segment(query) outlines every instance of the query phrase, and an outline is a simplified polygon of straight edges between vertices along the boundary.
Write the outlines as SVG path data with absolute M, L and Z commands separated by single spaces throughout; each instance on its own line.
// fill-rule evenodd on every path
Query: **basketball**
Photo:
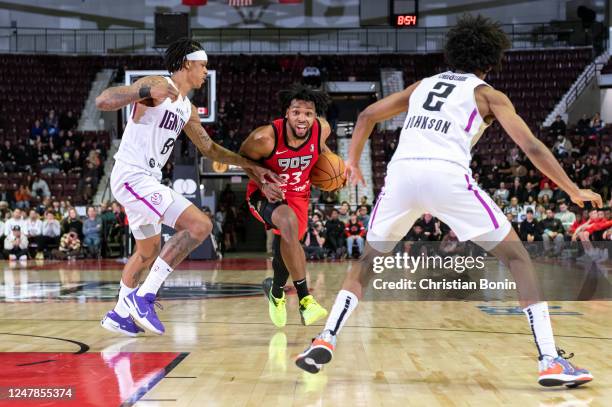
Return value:
M 332 191 L 340 188 L 344 185 L 345 179 L 344 173 L 345 171 L 345 164 L 341 157 L 331 152 L 323 152 L 319 157 L 314 167 L 311 172 L 310 178 L 313 185 L 324 191 Z

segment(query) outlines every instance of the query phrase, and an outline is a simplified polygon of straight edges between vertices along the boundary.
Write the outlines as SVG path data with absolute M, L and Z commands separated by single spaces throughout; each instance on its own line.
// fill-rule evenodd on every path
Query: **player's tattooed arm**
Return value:
M 159 76 L 150 76 L 139 79 L 133 85 L 112 87 L 105 90 L 96 98 L 96 106 L 99 110 L 106 111 L 114 111 L 133 103 L 148 100 L 163 100 L 168 97 L 175 101 L 179 93 L 177 89 L 163 77 Z
M 196 146 L 202 155 L 215 161 L 227 164 L 236 165 L 242 167 L 245 171 L 249 170 L 261 181 L 267 180 L 273 182 L 278 182 L 278 176 L 269 170 L 262 167 L 250 159 L 226 149 L 213 141 L 202 126 L 195 106 L 192 106 L 192 111 L 191 118 L 185 126 L 184 130 L 187 135 Z

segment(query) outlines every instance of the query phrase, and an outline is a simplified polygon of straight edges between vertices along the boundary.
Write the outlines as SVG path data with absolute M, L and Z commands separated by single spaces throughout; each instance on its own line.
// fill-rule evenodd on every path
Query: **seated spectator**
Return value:
M 541 221 L 542 237 L 545 252 L 551 253 L 551 242 L 554 242 L 554 252 L 557 256 L 559 254 L 564 240 L 564 229 L 562 223 L 554 217 L 554 212 L 550 209 L 546 209 L 546 218 Z
M 345 228 L 345 232 L 347 244 L 347 249 L 348 257 L 351 258 L 353 254 L 353 246 L 356 241 L 359 251 L 359 255 L 363 254 L 364 243 L 365 243 L 364 239 L 366 232 L 365 228 L 362 223 L 357 220 L 357 215 L 355 212 L 351 212 L 349 222 L 347 222 Z
M 29 242 L 26 236 L 22 234 L 21 229 L 19 225 L 13 225 L 10 232 L 6 237 L 4 241 L 4 245 L 5 253 L 12 262 L 18 258 L 21 262 L 27 260 L 27 251 Z
M 62 221 L 64 217 L 63 210 L 59 201 L 54 201 L 53 200 L 51 209 L 53 212 L 55 217 L 58 221 Z
M 600 114 L 598 111 L 591 120 L 589 124 L 591 134 L 600 134 L 601 132 L 605 127 L 605 122 L 601 119 Z
M 527 209 L 526 214 L 526 218 L 520 223 L 519 230 L 520 234 L 519 235 L 522 241 L 528 242 L 541 241 L 542 239 L 542 231 L 540 228 L 539 222 L 535 219 L 533 209 Z
M 495 199 L 499 198 L 504 204 L 508 202 L 509 195 L 509 191 L 506 189 L 505 184 L 504 182 L 500 182 L 499 187 L 495 192 L 493 196 L 494 201 Z
M 70 110 L 64 114 L 61 115 L 59 119 L 59 129 L 67 131 L 68 130 L 73 130 L 77 125 L 78 124 L 77 119 L 74 115 L 73 111 L 71 110 Z
M 323 229 L 322 223 L 318 221 L 314 223 L 314 226 L 309 228 L 305 236 L 304 241 L 304 249 L 307 259 L 314 260 L 320 260 L 325 258 L 325 251 L 324 247 L 325 241 L 325 233 Z
M 553 195 L 553 192 L 551 188 L 550 189 L 550 185 L 548 182 L 544 182 L 543 187 L 538 194 L 538 201 L 545 195 L 549 196 L 548 197 L 548 200 L 552 199 Z
M 59 250 L 55 252 L 55 257 L 60 259 L 64 259 L 73 260 L 78 256 L 80 252 L 81 244 L 77 230 L 72 229 L 67 233 L 66 233 L 61 237 Z
M 367 213 L 370 213 L 371 209 L 371 205 L 368 202 L 368 197 L 366 196 L 362 196 L 360 202 L 360 206 L 365 206 L 367 209 Z
M 513 216 L 513 220 L 515 223 L 519 223 L 523 220 L 519 218 L 519 214 L 522 212 L 522 208 L 520 204 L 517 202 L 519 202 L 518 198 L 516 196 L 512 198 L 511 197 L 510 204 L 504 208 L 504 214 L 506 214 L 511 213 Z
M 559 136 L 565 136 L 566 132 L 566 124 L 563 120 L 560 115 L 557 115 L 554 122 L 553 122 L 549 128 L 550 134 L 556 137 Z
M 61 228 L 59 222 L 55 217 L 53 211 L 48 210 L 45 214 L 45 219 L 42 224 L 42 231 L 40 241 L 39 250 L 47 254 L 50 246 L 54 247 L 59 245 L 59 243 L 61 232 Z
M 50 197 L 46 197 L 48 198 L 43 198 L 41 202 L 39 204 L 35 209 L 41 217 L 42 218 L 47 210 L 51 208 L 52 202 Z
M 46 181 L 37 174 L 34 178 L 34 180 L 31 187 L 32 195 L 33 196 L 40 199 L 49 198 L 51 194 L 49 187 Z
M 94 207 L 90 206 L 87 209 L 87 218 L 83 224 L 83 237 L 84 235 L 83 243 L 87 249 L 88 255 L 94 258 L 98 257 L 100 253 L 101 239 L 102 223 L 100 217 L 98 217 Z
M 520 222 L 522 222 L 525 218 L 526 220 L 526 210 L 531 209 L 534 214 L 534 218 L 535 217 L 536 209 L 536 202 L 535 202 L 533 197 L 529 196 L 527 200 L 521 207 L 522 208 L 518 215 L 519 221 Z
M 577 240 L 577 235 L 575 234 L 578 228 L 587 222 L 588 218 L 587 220 L 588 214 L 587 217 L 583 216 L 583 212 L 579 211 L 576 215 L 576 219 L 567 231 L 567 235 L 570 236 L 570 240 L 575 241 Z
M 367 206 L 363 205 L 359 207 L 358 216 L 358 221 L 362 223 L 366 229 L 366 232 L 369 224 L 370 216 L 368 213 L 368 209 Z
M 28 186 L 24 184 L 21 184 L 18 190 L 14 193 L 16 207 L 22 209 L 29 208 L 30 202 L 32 199 L 32 195 Z
M 68 208 L 68 215 L 62 223 L 62 230 L 63 234 L 67 234 L 70 230 L 74 230 L 77 234 L 80 240 L 83 235 L 83 223 L 79 218 L 74 208 Z
M 29 140 L 30 145 L 34 144 L 37 138 L 41 137 L 43 132 L 43 127 L 40 120 L 36 119 L 30 131 L 30 135 Z
M 557 136 L 557 140 L 553 146 L 553 152 L 556 157 L 561 159 L 567 157 L 572 154 L 573 148 L 571 141 L 563 135 Z
M 345 240 L 345 224 L 339 220 L 339 213 L 337 209 L 333 209 L 330 216 L 325 225 L 326 233 L 326 246 L 330 253 L 330 257 L 334 259 L 343 257 L 346 252 L 345 243 L 344 238 Z
M 340 208 L 339 209 L 339 220 L 345 224 L 348 223 L 350 217 L 350 213 L 349 208 L 350 210 L 349 204 L 347 201 L 343 201 Z
M 540 200 L 539 201 L 540 204 L 546 209 L 552 209 L 550 199 L 548 195 L 542 195 Z
M 77 186 L 77 194 L 82 197 L 83 201 L 90 201 L 95 193 L 95 187 L 98 182 L 98 170 L 91 161 L 87 161 L 86 167 L 81 177 Z
M 589 132 L 591 128 L 590 124 L 590 120 L 586 114 L 583 114 L 581 119 L 579 119 L 577 123 L 576 132 L 580 135 L 587 135 Z
M 40 242 L 40 238 L 42 233 L 42 222 L 37 211 L 33 209 L 30 210 L 28 219 L 25 222 L 27 231 L 26 235 L 30 243 L 30 248 L 32 252 L 39 251 Z M 40 256 L 37 256 L 38 259 Z
M 527 200 L 527 196 L 526 192 L 521 183 L 520 178 L 516 177 L 514 180 L 513 184 L 509 191 L 509 197 L 511 198 L 516 197 L 518 200 L 518 202 L 524 202 Z
M 560 220 L 563 226 L 565 234 L 567 235 L 568 231 L 573 224 L 576 220 L 576 216 L 573 212 L 569 211 L 566 203 L 561 203 L 559 206 L 559 211 L 555 214 L 555 218 Z
M 4 229 L 4 236 L 8 236 L 12 230 L 13 226 L 19 226 L 21 231 L 27 235 L 26 225 L 25 221 L 22 216 L 22 212 L 20 208 L 15 208 L 12 213 L 11 217 L 5 222 Z
M 45 119 L 45 127 L 51 135 L 51 133 L 56 133 L 58 130 L 59 121 L 53 109 L 51 109 Z
M 605 211 L 593 209 L 589 213 L 589 218 L 587 222 L 577 227 L 571 240 L 579 240 L 583 242 L 591 240 L 600 240 L 603 236 L 603 232 L 612 226 L 612 220 L 606 218 Z
M 441 238 L 440 222 L 429 213 L 425 212 L 421 218 L 417 220 L 415 224 L 420 225 L 423 231 L 423 234 L 427 240 L 432 241 L 439 241 Z
M 535 201 L 537 200 L 538 194 L 538 190 L 535 188 L 533 183 L 528 181 L 526 184 L 525 189 L 525 193 L 524 198 L 525 196 L 525 201 L 528 201 L 530 197 Z

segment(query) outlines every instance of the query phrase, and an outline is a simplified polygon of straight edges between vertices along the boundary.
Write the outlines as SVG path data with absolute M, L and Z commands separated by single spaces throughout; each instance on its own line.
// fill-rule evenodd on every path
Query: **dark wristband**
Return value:
M 149 86 L 141 86 L 139 90 L 139 97 L 142 99 L 150 98 L 151 96 L 151 90 Z

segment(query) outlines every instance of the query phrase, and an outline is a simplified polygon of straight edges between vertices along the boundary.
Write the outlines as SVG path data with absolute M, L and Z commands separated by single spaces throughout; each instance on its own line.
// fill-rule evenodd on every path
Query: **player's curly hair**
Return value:
M 203 50 L 203 48 L 200 43 L 189 38 L 181 38 L 169 45 L 165 52 L 164 60 L 164 64 L 169 73 L 173 73 L 182 69 L 186 55 L 196 51 Z
M 504 51 L 510 48 L 511 42 L 501 28 L 500 24 L 480 15 L 475 16 L 465 15 L 458 20 L 456 25 L 447 34 L 447 42 L 445 48 L 445 59 L 452 69 L 472 73 L 479 71 L 485 73 L 491 70 L 500 70 Z
M 326 114 L 330 100 L 328 94 L 322 91 L 313 90 L 313 89 L 300 83 L 292 85 L 289 89 L 279 91 L 278 95 L 283 112 L 289 108 L 292 100 L 299 100 L 311 102 L 315 105 L 315 109 L 318 116 L 323 116 Z

